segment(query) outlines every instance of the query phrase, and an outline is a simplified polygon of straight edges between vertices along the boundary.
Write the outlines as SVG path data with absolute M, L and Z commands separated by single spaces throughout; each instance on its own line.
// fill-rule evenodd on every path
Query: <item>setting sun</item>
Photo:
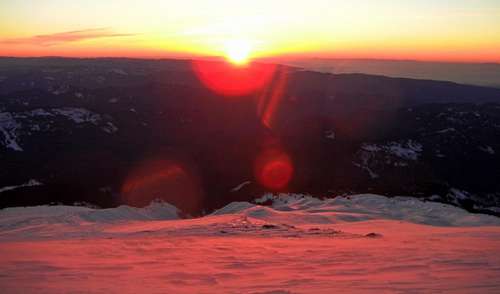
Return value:
M 243 65 L 249 62 L 252 49 L 252 45 L 249 41 L 240 39 L 236 39 L 234 40 L 230 40 L 226 42 L 225 47 L 225 54 L 227 59 L 232 63 L 238 65 Z

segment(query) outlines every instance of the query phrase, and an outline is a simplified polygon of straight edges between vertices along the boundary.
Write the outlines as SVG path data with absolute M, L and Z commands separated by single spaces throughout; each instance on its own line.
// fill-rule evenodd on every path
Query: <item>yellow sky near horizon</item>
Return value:
M 364 0 L 341 1 L 337 0 L 318 0 L 298 1 L 264 0 L 244 1 L 214 0 L 210 1 L 196 0 L 173 1 L 147 0 L 143 1 L 123 0 L 99 0 L 76 1 L 50 0 L 12 0 L 0 2 L 0 55 L 29 56 L 117 56 L 140 57 L 211 56 L 223 56 L 225 44 L 232 40 L 244 40 L 252 45 L 251 57 L 302 56 L 352 58 L 372 58 L 500 62 L 500 1 L 490 0 L 431 0 L 411 1 L 383 0 L 376 1 Z

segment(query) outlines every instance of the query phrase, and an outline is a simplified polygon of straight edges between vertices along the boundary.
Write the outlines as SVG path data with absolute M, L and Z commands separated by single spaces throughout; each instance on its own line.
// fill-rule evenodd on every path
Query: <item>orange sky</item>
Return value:
M 309 56 L 314 57 L 408 59 L 426 60 L 500 62 L 500 0 L 431 0 L 409 1 L 385 0 L 356 0 L 348 1 L 332 0 L 284 1 L 276 0 L 232 1 L 215 0 L 209 1 L 197 0 L 171 1 L 149 0 L 142 1 L 122 0 L 98 0 L 76 1 L 51 0 L 0 1 L 0 55 L 17 56 L 69 56 L 88 57 L 99 56 L 160 57 L 223 56 L 227 54 L 225 45 L 235 40 L 243 40 L 251 46 L 251 57 Z

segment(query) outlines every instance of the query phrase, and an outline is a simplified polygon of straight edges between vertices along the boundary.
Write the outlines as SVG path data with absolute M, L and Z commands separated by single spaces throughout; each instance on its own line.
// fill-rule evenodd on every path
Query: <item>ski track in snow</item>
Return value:
M 500 219 L 492 216 L 470 214 L 459 208 L 405 197 L 389 198 L 373 195 L 361 195 L 325 200 L 299 195 L 266 195 L 257 202 L 273 202 L 271 208 L 243 202 L 232 203 L 208 216 L 195 219 L 178 219 L 178 209 L 165 203 L 153 203 L 148 207 L 140 209 L 123 206 L 111 209 L 94 209 L 85 207 L 47 206 L 0 209 L 0 285 L 3 293 L 65 293 L 69 292 L 114 293 L 348 293 L 400 292 L 421 293 L 438 292 L 461 293 L 499 293 L 500 287 Z

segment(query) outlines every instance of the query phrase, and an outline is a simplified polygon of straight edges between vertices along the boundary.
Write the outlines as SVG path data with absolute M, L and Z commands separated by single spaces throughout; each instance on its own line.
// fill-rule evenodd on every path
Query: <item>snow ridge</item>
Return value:
M 435 226 L 500 226 L 500 218 L 494 216 L 478 214 L 472 214 L 460 208 L 451 205 L 417 199 L 412 197 L 397 197 L 389 198 L 384 196 L 369 194 L 363 194 L 322 200 L 311 196 L 299 194 L 267 194 L 254 201 L 258 204 L 242 202 L 232 203 L 213 213 L 213 215 L 230 214 L 241 214 L 270 221 L 278 219 L 287 223 L 329 223 L 333 224 L 338 223 L 378 220 L 397 220 L 411 223 Z M 258 205 L 268 203 L 269 207 Z

